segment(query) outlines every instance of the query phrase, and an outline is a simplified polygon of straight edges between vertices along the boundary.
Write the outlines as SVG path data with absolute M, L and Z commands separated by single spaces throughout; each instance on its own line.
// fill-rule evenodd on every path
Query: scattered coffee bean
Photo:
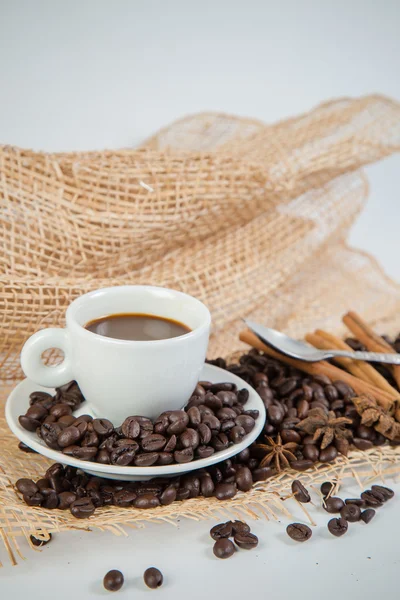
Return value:
M 39 487 L 35 484 L 33 480 L 26 478 L 22 478 L 17 481 L 15 485 L 19 492 L 23 494 L 32 495 L 39 491 Z
M 342 509 L 344 507 L 344 503 L 342 499 L 338 497 L 331 496 L 331 497 L 325 499 L 323 506 L 326 511 L 330 513 L 339 513 Z
M 354 504 L 347 504 L 340 510 L 340 514 L 342 518 L 349 522 L 356 522 L 360 520 L 361 512 L 361 511 L 360 507 Z
M 45 540 L 38 538 L 32 535 L 30 535 L 30 540 L 33 545 L 37 547 L 41 547 L 48 544 L 52 539 L 52 535 L 53 534 L 49 533 L 49 538 Z
M 297 500 L 302 503 L 307 503 L 311 501 L 311 498 L 307 490 L 302 483 L 298 480 L 294 480 L 291 487 L 292 491 L 292 492 Z
M 110 570 L 104 577 L 103 581 L 103 585 L 106 590 L 111 591 L 117 591 L 121 589 L 124 583 L 124 577 L 121 571 L 117 570 Z
M 296 540 L 294 541 L 302 542 L 306 541 L 311 538 L 312 534 L 312 530 L 306 525 L 298 523 L 293 523 L 288 525 L 286 529 L 287 533 L 291 539 Z
M 257 536 L 251 533 L 247 533 L 241 532 L 243 533 L 235 533 L 234 540 L 238 547 L 242 549 L 252 549 L 258 546 L 258 540 Z
M 373 493 L 378 492 L 382 495 L 388 500 L 392 498 L 395 494 L 393 490 L 389 488 L 383 486 L 377 485 L 372 485 L 371 489 Z
M 324 482 L 321 486 L 320 488 L 321 492 L 324 496 L 327 496 L 332 493 L 335 487 L 335 483 L 331 482 Z
M 163 584 L 163 575 L 156 567 L 152 567 L 145 570 L 143 577 L 144 581 L 147 586 L 152 589 L 155 589 L 159 587 Z
M 373 519 L 376 513 L 376 512 L 374 509 L 368 508 L 361 513 L 360 520 L 367 524 Z
M 228 558 L 233 555 L 235 551 L 235 547 L 233 543 L 230 539 L 226 538 L 221 538 L 215 542 L 213 549 L 213 553 L 217 558 L 224 559 Z
M 212 527 L 210 531 L 210 535 L 214 540 L 218 540 L 224 538 L 228 538 L 232 536 L 233 535 L 233 531 L 232 522 L 228 521 L 229 522 L 217 524 L 216 526 Z
M 18 447 L 20 450 L 26 453 L 35 453 L 37 452 L 22 442 L 19 442 Z
M 348 524 L 347 521 L 343 518 L 334 518 L 329 521 L 327 526 L 330 533 L 335 536 L 339 537 L 343 535 L 347 532 L 348 528 Z
M 363 508 L 365 507 L 365 503 L 362 499 L 358 498 L 354 499 L 346 499 L 345 502 L 346 505 L 355 505 L 361 508 Z
M 383 501 L 377 498 L 371 491 L 372 490 L 367 490 L 363 492 L 362 491 L 361 497 L 365 502 L 368 507 L 377 508 L 382 506 L 383 505 Z

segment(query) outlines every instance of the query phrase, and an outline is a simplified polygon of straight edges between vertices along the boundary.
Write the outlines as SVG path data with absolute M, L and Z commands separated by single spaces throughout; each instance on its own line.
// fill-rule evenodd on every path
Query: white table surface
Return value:
M 47 150 L 62 150 L 132 146 L 165 124 L 185 114 L 211 109 L 259 118 L 270 122 L 293 115 L 335 96 L 355 96 L 378 92 L 400 99 L 400 37 L 398 33 L 400 6 L 396 0 L 381 2 L 358 0 L 293 0 L 267 1 L 204 0 L 195 3 L 182 0 L 68 0 L 0 0 L 0 142 Z M 254 591 L 261 598 L 281 599 L 294 598 L 369 598 L 388 592 L 395 598 L 398 575 L 400 523 L 396 498 L 383 508 L 369 526 L 353 525 L 346 536 L 337 540 L 325 532 L 327 514 L 319 508 L 312 512 L 322 525 L 307 544 L 295 544 L 286 538 L 285 523 L 254 522 L 254 532 L 260 536 L 260 546 L 252 552 L 242 551 L 225 562 L 214 558 L 208 532 L 213 522 L 179 522 L 176 530 L 171 525 L 152 525 L 119 538 L 107 533 L 69 533 L 57 536 L 41 553 L 26 551 L 27 560 L 14 568 L 7 564 L 0 571 L 0 598 L 53 598 L 57 587 L 57 599 L 89 599 L 107 596 L 100 583 L 107 569 L 121 568 L 127 581 L 118 598 L 148 597 L 140 577 L 147 566 L 156 565 L 165 573 L 165 586 L 154 593 L 165 598 L 241 598 Z M 389 274 L 400 281 L 398 231 L 399 159 L 397 155 L 367 169 L 371 187 L 369 204 L 351 232 L 350 243 L 374 253 Z

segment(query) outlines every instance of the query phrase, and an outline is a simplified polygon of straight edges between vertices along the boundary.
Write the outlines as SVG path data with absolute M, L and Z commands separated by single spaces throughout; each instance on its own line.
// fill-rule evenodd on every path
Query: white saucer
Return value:
M 265 407 L 260 397 L 252 387 L 240 378 L 222 369 L 205 363 L 199 380 L 215 382 L 231 382 L 236 384 L 239 389 L 245 388 L 249 390 L 249 398 L 245 409 L 255 409 L 260 412 L 254 428 L 240 443 L 232 446 L 207 458 L 195 460 L 188 463 L 146 467 L 105 465 L 94 462 L 84 461 L 71 457 L 50 448 L 32 432 L 26 430 L 19 425 L 18 417 L 24 414 L 29 406 L 29 394 L 34 391 L 41 390 L 54 394 L 54 390 L 39 386 L 29 379 L 20 382 L 8 397 L 5 409 L 5 414 L 8 425 L 17 438 L 37 452 L 57 462 L 79 468 L 92 475 L 112 479 L 117 479 L 133 481 L 144 480 L 159 476 L 173 476 L 209 466 L 234 456 L 247 447 L 259 436 L 265 421 Z M 90 414 L 83 403 L 79 409 L 74 413 L 77 417 L 81 414 Z

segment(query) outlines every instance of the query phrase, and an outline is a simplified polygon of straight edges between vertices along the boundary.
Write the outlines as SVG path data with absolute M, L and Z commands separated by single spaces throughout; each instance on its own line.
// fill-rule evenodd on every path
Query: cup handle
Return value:
M 74 379 L 72 371 L 70 346 L 68 333 L 65 329 L 53 328 L 47 328 L 34 334 L 27 340 L 22 349 L 21 354 L 21 365 L 25 375 L 36 383 L 45 387 L 57 387 L 65 384 Z M 56 366 L 46 366 L 43 362 L 41 357 L 43 352 L 51 348 L 58 348 L 64 352 L 64 359 L 62 363 Z

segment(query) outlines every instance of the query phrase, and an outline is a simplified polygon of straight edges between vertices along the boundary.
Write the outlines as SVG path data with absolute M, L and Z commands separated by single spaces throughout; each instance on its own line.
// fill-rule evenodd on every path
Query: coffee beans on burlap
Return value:
M 109 591 L 117 591 L 121 589 L 124 583 L 124 577 L 120 570 L 110 570 L 104 577 L 103 582 L 104 588 Z
M 161 586 L 163 582 L 163 577 L 162 573 L 158 569 L 154 567 L 149 567 L 144 573 L 143 578 L 146 585 L 151 589 L 155 589 Z
M 92 418 L 88 414 L 74 419 L 73 411 L 84 400 L 76 383 L 72 382 L 69 388 L 58 388 L 55 397 L 35 391 L 30 397 L 31 407 L 19 419 L 21 426 L 30 431 L 34 431 L 51 448 L 78 459 L 120 466 L 148 467 L 155 465 L 183 464 L 197 459 L 206 458 L 242 441 L 253 429 L 260 412 L 256 410 L 245 410 L 249 394 L 247 389 L 238 390 L 233 383 L 212 384 L 208 382 L 199 383 L 184 410 L 166 411 L 153 421 L 143 416 L 128 416 L 120 426 L 115 426 L 106 418 Z M 251 489 L 253 482 L 250 470 L 244 465 L 236 477 L 237 486 L 242 492 Z M 223 499 L 235 492 L 223 489 L 215 493 Z

